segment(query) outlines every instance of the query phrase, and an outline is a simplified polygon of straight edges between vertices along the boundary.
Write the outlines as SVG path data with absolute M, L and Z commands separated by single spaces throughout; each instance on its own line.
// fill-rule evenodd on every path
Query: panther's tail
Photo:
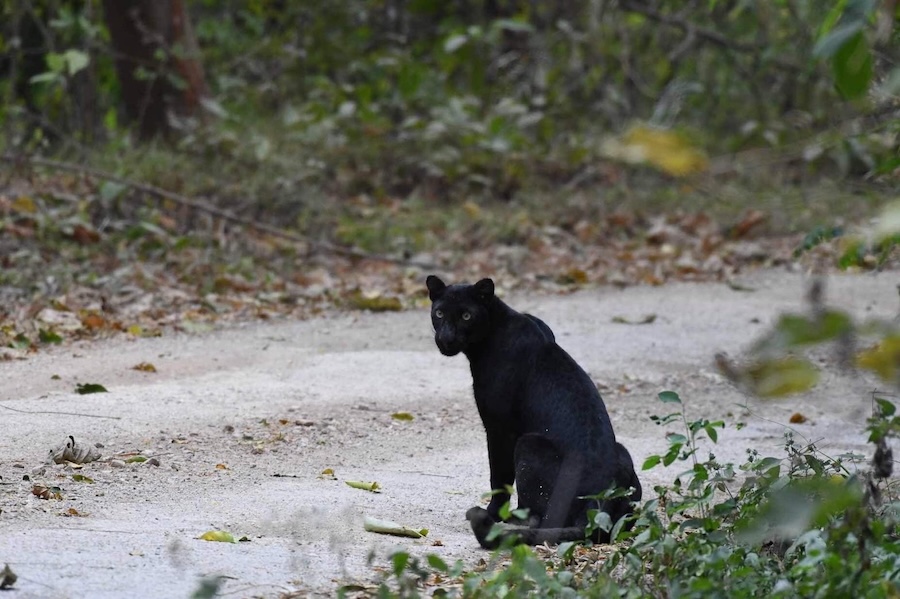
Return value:
M 495 549 L 505 543 L 535 545 L 546 543 L 556 544 L 568 541 L 582 541 L 586 540 L 585 527 L 537 528 L 503 525 L 503 532 L 489 539 L 490 533 L 495 523 L 486 510 L 480 507 L 472 507 L 466 512 L 466 516 L 479 543 L 484 549 Z

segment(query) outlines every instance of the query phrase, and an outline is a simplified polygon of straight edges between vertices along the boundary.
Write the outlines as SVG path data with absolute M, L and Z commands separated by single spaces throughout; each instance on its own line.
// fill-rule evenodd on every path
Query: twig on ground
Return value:
M 99 415 L 60 411 L 45 411 L 41 410 L 31 411 L 14 408 L 1 404 L 0 403 L 0 408 L 24 414 L 38 414 L 61 415 L 94 418 L 106 419 L 121 420 L 122 418 L 118 416 Z
M 324 241 L 316 241 L 253 219 L 240 216 L 202 201 L 169 191 L 150 184 L 132 180 L 100 169 L 67 162 L 25 155 L 3 154 L 0 159 L 5 162 L 16 164 L 26 163 L 30 165 L 77 173 L 117 183 L 153 196 L 169 200 L 192 209 L 284 239 L 306 245 L 311 248 L 345 257 L 419 267 L 425 269 L 437 269 L 433 264 L 365 252 L 340 246 Z

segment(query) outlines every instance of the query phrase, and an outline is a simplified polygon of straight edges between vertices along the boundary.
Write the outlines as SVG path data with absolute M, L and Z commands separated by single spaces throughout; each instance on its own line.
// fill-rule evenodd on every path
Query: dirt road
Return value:
M 17 410 L 90 414 L 108 418 L 0 411 L 0 565 L 7 561 L 19 577 L 14 597 L 189 597 L 203 576 L 224 575 L 228 597 L 273 597 L 296 589 L 332 595 L 339 580 L 372 578 L 366 555 L 373 551 L 379 565 L 394 547 L 472 561 L 481 555 L 462 515 L 489 489 L 485 440 L 475 411 L 465 357 L 443 358 L 434 347 L 426 309 L 400 313 L 340 315 L 311 321 L 252 324 L 204 335 L 111 341 L 56 348 L 21 361 L 0 363 L 0 404 Z M 673 389 L 685 399 L 689 415 L 747 422 L 747 428 L 726 430 L 714 452 L 722 459 L 742 461 L 747 447 L 778 456 L 790 414 L 798 411 L 810 419 L 793 429 L 831 450 L 868 451 L 860 428 L 868 412 L 872 380 L 828 375 L 814 392 L 777 403 L 750 401 L 716 374 L 711 362 L 716 350 L 738 355 L 781 310 L 802 310 L 803 277 L 781 272 L 763 272 L 740 281 L 755 291 L 738 292 L 723 284 L 678 284 L 659 288 L 597 289 L 566 296 L 507 296 L 512 306 L 538 315 L 552 327 L 560 344 L 589 371 L 601 388 L 620 439 L 629 447 L 637 463 L 665 448 L 664 432 L 647 417 L 668 411 L 655 398 L 660 390 Z M 860 316 L 893 317 L 897 312 L 896 274 L 837 276 L 829 281 L 827 300 Z M 101 443 L 104 456 L 139 451 L 158 458 L 160 465 L 92 463 L 80 471 L 95 482 L 74 482 L 71 470 L 61 466 L 40 468 L 48 451 L 69 435 L 84 444 Z M 423 541 L 389 537 L 362 531 L 365 514 L 431 530 Z M 24 477 L 61 487 L 62 500 L 37 499 Z M 223 529 L 250 540 L 233 545 L 196 539 L 210 529 Z M 646 496 L 671 473 L 654 470 L 641 474 Z M 102 383 L 110 393 L 74 395 L 76 383 Z M 344 480 L 378 481 L 380 494 L 350 488 Z M 614 315 L 636 320 L 655 313 L 652 325 L 615 324 Z M 156 374 L 132 369 L 142 361 L 155 365 Z M 412 422 L 391 418 L 398 410 L 413 414 Z M 325 468 L 333 469 L 336 481 L 320 475 Z

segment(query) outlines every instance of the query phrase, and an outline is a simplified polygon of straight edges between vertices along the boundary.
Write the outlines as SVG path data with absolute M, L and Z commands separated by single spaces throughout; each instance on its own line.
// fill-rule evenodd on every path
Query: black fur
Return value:
M 494 283 L 486 278 L 473 285 L 446 285 L 436 275 L 427 277 L 436 345 L 445 356 L 465 354 L 470 362 L 476 404 L 486 431 L 490 468 L 490 485 L 495 492 L 486 509 L 473 506 L 466 515 L 481 546 L 492 549 L 508 538 L 525 544 L 584 540 L 588 509 L 603 509 L 614 522 L 632 511 L 631 502 L 640 500 L 642 492 L 628 451 L 617 442 L 604 403 L 590 377 L 557 343 L 549 326 L 534 316 L 516 312 L 494 295 Z M 510 499 L 504 489 L 516 482 L 519 507 L 529 511 L 525 527 L 507 527 L 496 539 L 488 540 L 490 530 L 499 519 L 500 508 Z M 599 502 L 580 498 L 597 494 L 613 487 L 634 489 L 631 496 Z M 608 541 L 608 534 L 596 533 L 594 541 Z

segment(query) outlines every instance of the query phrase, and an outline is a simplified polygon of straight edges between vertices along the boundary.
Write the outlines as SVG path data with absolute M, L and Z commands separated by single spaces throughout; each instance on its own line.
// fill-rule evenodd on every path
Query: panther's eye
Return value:
M 462 315 L 462 319 L 466 321 L 470 320 L 471 318 L 471 314 L 468 312 L 464 312 Z
M 442 310 L 435 310 L 434 314 L 436 318 L 441 319 L 442 319 L 444 315 Z

